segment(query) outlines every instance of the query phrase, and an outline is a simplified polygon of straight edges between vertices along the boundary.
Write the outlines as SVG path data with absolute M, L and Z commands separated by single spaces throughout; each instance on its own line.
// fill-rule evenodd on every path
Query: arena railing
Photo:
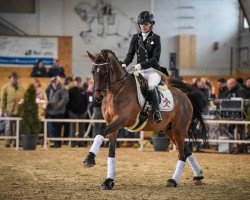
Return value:
M 47 141 L 94 141 L 94 138 L 89 138 L 85 137 L 81 138 L 73 137 L 75 138 L 62 138 L 48 137 L 48 134 L 45 134 L 48 132 L 47 127 L 48 129 L 47 123 L 50 122 L 66 122 L 71 123 L 69 122 L 78 123 L 106 123 L 106 121 L 105 120 L 91 119 L 45 119 L 43 120 L 44 124 L 44 148 L 47 149 Z M 144 144 L 143 146 L 144 138 L 144 132 L 142 131 L 140 131 L 140 137 L 138 138 L 117 138 L 117 141 L 138 141 L 140 145 L 140 146 L 139 150 L 143 151 Z M 108 141 L 107 137 L 106 139 L 105 137 L 104 141 Z
M 99 120 L 95 119 L 96 120 L 90 119 L 45 119 L 44 121 L 43 119 L 44 125 L 44 146 L 43 146 L 46 150 L 47 146 L 47 142 L 50 141 L 94 141 L 94 138 L 64 138 L 56 138 L 48 137 L 47 134 L 47 123 L 50 122 L 73 122 L 78 123 L 76 122 L 89 123 L 107 123 L 103 120 Z M 0 136 L 0 139 L 15 139 L 16 141 L 16 148 L 18 151 L 19 147 L 19 138 L 20 122 L 21 118 L 17 117 L 0 117 L 0 120 L 5 120 L 5 121 L 9 120 L 16 121 L 16 136 Z M 242 120 L 243 121 L 233 120 L 206 120 L 206 123 L 211 124 L 238 124 L 249 125 L 250 121 L 246 121 Z M 117 141 L 138 141 L 140 144 L 140 150 L 143 150 L 144 144 L 143 146 L 144 138 L 144 133 L 142 130 L 140 133 L 140 137 L 138 138 L 117 138 Z M 249 144 L 250 140 L 234 140 L 208 139 L 208 142 L 229 143 L 242 143 Z M 197 141 L 202 141 L 201 139 L 197 139 Z M 106 139 L 105 137 L 105 141 L 108 141 L 107 137 Z
M 20 120 L 22 120 L 22 118 L 18 117 L 0 117 L 0 120 L 7 121 L 16 121 L 16 135 L 14 136 L 0 136 L 0 139 L 15 139 L 16 141 L 16 150 L 18 150 L 19 146 L 19 136 L 20 124 Z

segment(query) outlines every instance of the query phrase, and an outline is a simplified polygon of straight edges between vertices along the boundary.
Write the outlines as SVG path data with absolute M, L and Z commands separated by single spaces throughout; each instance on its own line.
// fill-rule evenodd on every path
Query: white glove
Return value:
M 139 72 L 138 71 L 134 71 L 134 73 L 133 73 L 135 77 L 139 77 Z
M 126 64 L 122 64 L 122 67 L 125 68 L 128 66 Z
M 137 71 L 141 70 L 141 64 L 137 64 L 136 63 L 135 68 Z

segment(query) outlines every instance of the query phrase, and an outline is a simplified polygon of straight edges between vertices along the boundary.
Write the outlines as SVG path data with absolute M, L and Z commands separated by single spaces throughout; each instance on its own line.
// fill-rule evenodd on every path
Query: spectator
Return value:
M 245 89 L 241 86 L 240 85 L 234 78 L 231 78 L 227 80 L 228 96 L 228 98 L 237 97 L 242 97 L 240 98 L 246 99 L 247 97 L 247 93 Z
M 73 86 L 74 88 L 74 83 L 73 78 L 69 76 L 70 77 L 66 77 L 65 80 L 64 84 L 63 84 L 66 89 L 68 90 L 72 88 Z
M 31 77 L 47 77 L 47 71 L 44 65 L 42 60 L 38 60 L 38 61 L 35 65 L 32 70 Z
M 200 90 L 201 92 L 204 96 L 205 97 L 206 105 L 210 104 L 209 103 L 210 96 L 210 92 L 207 86 L 206 87 L 207 81 L 208 80 L 204 77 L 199 77 L 198 79 L 197 77 L 196 83 L 195 81 L 194 87 L 198 88 L 199 92 Z
M 42 120 L 45 118 L 45 111 L 47 103 L 47 97 L 39 79 L 35 79 L 33 85 L 34 83 L 34 85 L 36 89 L 36 101 L 38 105 L 38 111 L 39 119 Z
M 68 105 L 69 111 L 69 115 L 70 119 L 85 119 L 86 117 L 86 113 L 88 105 L 88 97 L 84 90 L 82 80 L 80 77 L 76 77 L 74 83 L 74 87 L 69 90 L 69 101 Z M 79 138 L 83 138 L 84 135 L 85 125 L 84 123 L 78 123 L 78 136 Z M 76 127 L 76 123 L 70 123 L 70 137 L 76 137 L 76 133 L 77 131 Z M 76 144 L 80 147 L 86 146 L 86 143 L 82 142 L 72 142 L 71 145 L 73 147 L 77 146 L 76 145 Z
M 21 85 L 19 81 L 19 77 L 17 73 L 16 72 L 12 72 L 9 76 L 10 81 L 9 82 L 3 86 L 1 94 L 1 109 L 0 114 L 3 118 L 3 116 L 10 117 L 19 117 L 21 113 L 22 104 L 25 92 L 25 90 Z M 5 132 L 6 136 L 12 136 L 16 135 L 16 121 L 7 121 Z M 6 139 L 5 142 L 5 147 L 7 147 L 7 148 L 11 146 L 12 140 L 10 139 Z
M 51 83 L 48 90 L 47 91 L 49 95 L 48 98 L 48 102 L 46 110 L 48 119 L 63 119 L 63 118 L 68 100 L 69 100 L 68 91 L 62 86 L 60 77 L 53 77 L 51 81 Z M 49 131 L 50 137 L 60 137 L 61 135 L 61 131 L 62 123 L 60 122 L 51 122 L 49 126 Z M 61 147 L 61 141 L 56 141 L 53 143 L 55 144 L 50 147 L 57 148 Z
M 62 78 L 65 78 L 65 74 L 63 66 L 61 66 L 58 59 L 54 59 L 53 63 L 51 67 L 48 72 L 48 76 L 50 77 L 54 77 L 58 76 Z
M 236 80 L 239 86 L 243 87 L 244 83 L 244 79 L 240 77 L 237 77 Z
M 231 78 L 227 80 L 228 96 L 229 99 L 233 97 L 239 97 L 245 99 L 247 98 L 247 93 L 244 88 L 240 86 L 238 82 L 233 78 Z M 230 124 L 228 127 L 229 132 L 231 139 L 245 139 L 245 133 L 244 131 L 245 127 L 244 125 L 240 125 Z M 240 149 L 239 145 L 237 149 L 236 150 L 235 148 L 233 153 L 238 153 L 244 151 L 243 149 Z M 236 126 L 238 131 L 238 134 L 235 138 L 235 130 Z
M 86 79 L 86 81 L 83 86 L 86 92 L 86 93 L 90 99 L 91 102 L 93 95 L 93 89 L 94 81 L 92 77 L 91 76 L 87 76 Z
M 217 97 L 218 99 L 222 99 L 227 98 L 228 94 L 227 82 L 225 78 L 221 78 L 217 80 L 217 84 L 218 88 Z
M 207 85 L 207 79 L 204 77 L 198 77 L 194 85 L 193 86 L 195 87 L 204 95 L 206 103 L 206 108 L 205 106 L 204 112 L 203 114 L 208 112 L 208 108 L 210 99 L 210 95 L 211 93 L 208 88 Z M 196 134 L 196 138 L 200 139 L 202 135 L 199 124 L 197 126 L 196 132 L 195 130 Z M 202 147 L 201 142 L 196 142 L 196 151 L 198 152 L 202 152 Z M 191 149 L 192 149 L 192 144 L 193 146 L 192 142 L 189 144 Z
M 74 82 L 72 77 L 66 77 L 63 85 L 64 85 L 65 88 L 68 92 L 73 86 L 74 88 Z M 70 134 L 70 123 L 68 122 L 63 122 L 64 132 L 63 136 L 64 138 L 68 138 Z M 70 118 L 69 115 L 69 109 L 68 107 L 69 101 L 66 106 L 64 117 L 64 119 L 68 119 Z M 68 144 L 68 141 L 63 142 L 66 144 Z
M 213 101 L 216 106 L 217 109 L 219 109 L 220 104 L 220 100 L 222 99 L 226 99 L 228 95 L 228 93 L 227 82 L 225 78 L 221 78 L 217 80 L 217 82 L 218 90 L 216 95 L 216 99 L 213 100 L 215 101 Z M 227 125 L 225 124 L 219 124 L 220 135 L 227 135 Z
M 247 95 L 247 99 L 249 99 L 250 97 L 250 77 L 247 77 L 245 80 L 244 86 L 243 86 L 246 91 Z

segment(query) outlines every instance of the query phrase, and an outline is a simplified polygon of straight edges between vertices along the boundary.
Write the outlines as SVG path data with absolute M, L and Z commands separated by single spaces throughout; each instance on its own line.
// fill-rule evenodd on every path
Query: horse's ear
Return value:
M 93 55 L 88 51 L 87 50 L 88 56 L 93 62 L 95 60 L 95 56 Z
M 102 50 L 102 53 L 105 60 L 108 60 L 108 52 L 106 50 Z

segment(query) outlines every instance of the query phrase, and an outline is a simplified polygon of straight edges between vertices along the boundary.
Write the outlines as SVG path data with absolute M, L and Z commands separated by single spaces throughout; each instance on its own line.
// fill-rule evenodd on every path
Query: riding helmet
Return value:
M 148 23 L 153 24 L 155 23 L 153 14 L 148 11 L 145 11 L 141 12 L 138 16 L 137 22 L 138 26 L 139 24 Z

